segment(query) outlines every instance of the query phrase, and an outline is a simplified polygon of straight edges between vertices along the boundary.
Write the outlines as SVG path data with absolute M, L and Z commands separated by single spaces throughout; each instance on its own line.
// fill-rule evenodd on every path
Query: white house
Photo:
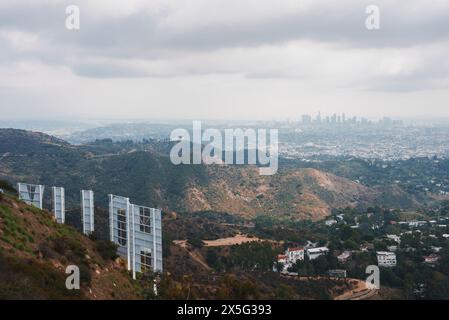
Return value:
M 330 227 L 331 226 L 335 224 L 337 224 L 337 220 L 333 219 L 330 219 L 325 221 L 325 225 Z
M 350 259 L 352 254 L 351 251 L 344 251 L 344 252 L 337 256 L 338 261 L 341 263 L 345 263 Z
M 288 248 L 286 251 L 286 255 L 288 259 L 288 262 L 292 264 L 296 263 L 297 260 L 304 260 L 304 248 L 299 248 Z
M 281 254 L 277 256 L 277 262 L 283 264 L 283 270 L 280 272 L 284 272 L 293 265 L 299 260 L 304 260 L 304 254 L 305 250 L 302 248 L 298 247 L 296 248 L 288 248 L 285 252 L 285 254 Z M 274 266 L 273 269 L 275 271 L 276 268 Z
M 277 257 L 277 261 L 280 263 L 286 264 L 287 262 L 287 256 L 285 255 L 278 255 Z
M 277 268 L 276 264 L 274 265 L 273 266 L 273 271 L 277 271 L 284 272 L 287 270 L 288 266 L 287 256 L 285 255 L 278 255 L 277 258 L 277 262 L 282 264 L 283 267 L 282 270 L 277 270 Z
M 319 244 L 316 242 L 311 242 L 309 239 L 304 247 L 306 249 L 314 248 Z
M 434 254 L 429 254 L 431 255 L 425 256 L 423 257 L 424 261 L 424 263 L 433 265 L 437 263 L 440 258 L 438 255 Z
M 397 243 L 400 244 L 401 240 L 400 236 L 392 234 L 387 234 L 386 237 L 391 240 L 392 240 Z
M 412 221 L 408 223 L 409 227 L 412 228 L 417 228 L 425 225 L 428 223 L 425 221 Z
M 395 267 L 397 263 L 396 256 L 397 255 L 393 252 L 379 251 L 378 253 L 377 251 L 377 256 L 378 266 L 387 267 Z
M 307 255 L 309 259 L 309 260 L 313 260 L 319 257 L 319 256 L 327 254 L 329 251 L 330 250 L 326 247 L 319 247 L 315 248 L 307 249 Z
M 431 246 L 430 249 L 433 253 L 439 253 L 442 249 L 442 247 Z
M 387 249 L 392 252 L 396 252 L 398 250 L 398 246 L 397 245 L 393 245 L 391 246 L 387 246 Z

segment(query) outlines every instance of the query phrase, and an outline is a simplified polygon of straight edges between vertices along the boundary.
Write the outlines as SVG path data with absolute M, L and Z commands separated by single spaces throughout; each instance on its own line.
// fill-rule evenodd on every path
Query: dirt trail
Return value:
M 208 271 L 212 271 L 212 268 L 208 266 L 201 254 L 198 251 L 194 250 L 189 250 L 187 240 L 174 240 L 173 243 L 186 250 L 191 258 L 205 269 Z
M 187 248 L 187 240 L 173 240 L 173 242 L 174 244 L 179 246 L 183 248 Z
M 282 276 L 291 278 L 295 278 L 303 281 L 310 280 L 330 279 L 341 280 L 351 283 L 354 287 L 353 289 L 333 298 L 335 300 L 366 300 L 378 294 L 378 290 L 368 288 L 365 281 L 359 279 L 349 278 L 338 278 L 318 276 L 312 277 L 300 277 L 296 275 L 288 274 L 282 274 Z
M 228 246 L 237 245 L 249 242 L 264 241 L 269 241 L 276 242 L 272 240 L 266 240 L 255 237 L 250 237 L 244 234 L 238 234 L 232 237 L 224 238 L 223 238 L 212 240 L 203 240 L 204 246 L 207 247 L 211 247 Z M 184 248 L 188 247 L 187 240 L 174 240 L 173 242 L 174 244 Z
M 208 271 L 212 271 L 212 268 L 208 266 L 201 255 L 201 254 L 196 251 L 189 251 L 189 254 L 192 259 L 199 264 Z
M 213 240 L 206 240 L 202 242 L 204 242 L 206 247 L 229 246 L 236 245 L 244 243 L 258 241 L 262 241 L 262 240 L 256 237 L 248 237 L 247 235 L 239 234 L 238 234 L 232 237 L 224 238 Z
M 370 298 L 376 295 L 378 292 L 377 290 L 368 288 L 365 281 L 357 279 L 347 279 L 350 281 L 355 284 L 355 288 L 340 295 L 334 298 L 334 300 L 365 300 Z

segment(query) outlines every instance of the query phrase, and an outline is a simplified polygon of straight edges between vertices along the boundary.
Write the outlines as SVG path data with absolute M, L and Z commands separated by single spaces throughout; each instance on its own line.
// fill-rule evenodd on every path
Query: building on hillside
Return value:
M 300 248 L 298 247 L 296 248 L 288 248 L 285 253 L 287 257 L 289 263 L 293 264 L 296 263 L 297 260 L 304 260 L 304 252 L 305 252 L 304 248 Z
M 337 259 L 339 263 L 347 263 L 350 259 L 352 255 L 351 251 L 344 251 L 344 252 L 337 256 Z
M 285 272 L 299 260 L 301 261 L 304 260 L 305 251 L 304 248 L 297 247 L 295 248 L 287 248 L 285 252 L 285 254 L 281 254 L 277 256 L 277 262 L 283 264 L 283 270 L 280 270 L 280 272 Z M 275 265 L 272 270 L 277 271 L 277 267 Z
M 278 255 L 277 258 L 277 262 L 280 263 L 285 264 L 283 265 L 287 264 L 288 260 L 286 255 Z
M 319 242 L 313 242 L 309 240 L 305 243 L 307 244 L 303 247 L 306 249 L 314 248 L 317 247 L 318 243 Z
M 328 270 L 328 274 L 330 277 L 339 278 L 346 278 L 347 276 L 347 274 L 346 270 L 340 269 L 331 269 L 333 270 Z
M 325 225 L 330 227 L 331 226 L 338 223 L 337 220 L 333 219 L 330 219 L 325 221 Z
M 396 245 L 390 245 L 392 246 L 387 246 L 387 249 L 392 252 L 396 252 L 398 250 L 398 246 Z
M 329 251 L 330 250 L 326 247 L 319 247 L 315 248 L 307 249 L 307 255 L 309 259 L 309 260 L 313 260 L 319 257 L 319 256 L 326 255 Z
M 278 270 L 278 266 L 275 264 L 273 267 L 273 271 L 276 272 L 278 271 L 281 272 L 285 273 L 289 267 L 287 256 L 282 254 L 277 256 L 277 262 L 278 264 L 282 264 L 282 270 Z
M 412 228 L 418 228 L 426 225 L 427 223 L 427 221 L 410 221 L 412 222 L 408 222 L 409 227 Z
M 432 265 L 434 265 L 439 261 L 440 257 L 438 255 L 434 254 L 429 254 L 431 255 L 425 256 L 423 257 L 424 261 L 424 263 Z
M 432 246 L 431 245 L 430 250 L 434 253 L 439 253 L 442 249 L 442 247 Z
M 370 243 L 367 243 L 360 245 L 360 249 L 362 252 L 366 252 L 374 250 L 374 244 Z
M 377 256 L 378 266 L 387 267 L 395 267 L 397 263 L 396 256 L 397 255 L 393 252 L 379 251 L 378 253 L 377 251 Z
M 3 189 L 1 187 L 0 189 L 0 194 L 4 194 L 5 193 Z
M 386 235 L 387 239 L 388 239 L 392 240 L 397 243 L 400 244 L 401 240 L 400 236 L 392 234 L 388 234 Z

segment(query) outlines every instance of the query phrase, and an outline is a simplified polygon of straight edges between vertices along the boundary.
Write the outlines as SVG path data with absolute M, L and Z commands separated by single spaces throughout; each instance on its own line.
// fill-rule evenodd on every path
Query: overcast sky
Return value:
M 121 118 L 146 120 L 163 119 L 298 119 L 302 113 L 316 113 L 319 109 L 324 115 L 336 112 L 371 117 L 388 116 L 449 116 L 449 0 L 328 0 L 80 0 L 18 0 L 10 1 L 0 0 L 0 114 L 3 119 L 54 119 Z M 80 8 L 80 30 L 67 30 L 66 25 L 66 5 L 75 4 Z M 369 30 L 365 27 L 366 7 L 372 4 L 380 8 L 380 30 Z

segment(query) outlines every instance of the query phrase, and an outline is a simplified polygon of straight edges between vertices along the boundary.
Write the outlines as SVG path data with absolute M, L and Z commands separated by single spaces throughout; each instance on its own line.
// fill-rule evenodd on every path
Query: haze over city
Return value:
M 345 112 L 352 115 L 369 117 L 447 117 L 449 113 L 446 103 L 449 97 L 448 27 L 449 5 L 448 1 L 438 1 L 410 0 L 405 7 L 402 1 L 380 0 L 375 3 L 380 11 L 380 30 L 368 30 L 365 25 L 369 1 L 254 1 L 248 0 L 232 3 L 223 0 L 171 1 L 114 0 L 38 1 L 0 2 L 0 108 L 3 120 L 55 119 L 64 120 L 109 119 L 113 120 L 190 119 L 226 119 L 233 120 L 300 119 L 301 114 L 329 114 Z M 80 30 L 66 29 L 66 8 L 70 4 L 80 8 Z

